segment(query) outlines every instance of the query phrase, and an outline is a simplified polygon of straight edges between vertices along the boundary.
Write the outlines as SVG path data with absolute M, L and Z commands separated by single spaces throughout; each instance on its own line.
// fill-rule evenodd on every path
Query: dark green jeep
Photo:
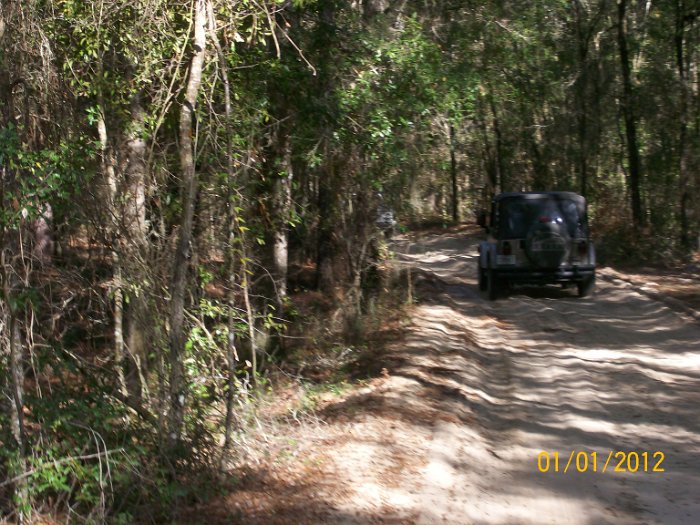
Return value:
M 512 192 L 498 194 L 493 200 L 488 226 L 485 215 L 481 216 L 479 222 L 487 231 L 487 240 L 479 244 L 479 286 L 482 291 L 487 291 L 489 299 L 494 299 L 511 284 L 533 284 L 540 285 L 558 283 L 563 285 L 576 284 L 579 296 L 585 296 L 591 292 L 595 284 L 595 251 L 589 237 L 585 200 L 582 196 L 569 192 Z

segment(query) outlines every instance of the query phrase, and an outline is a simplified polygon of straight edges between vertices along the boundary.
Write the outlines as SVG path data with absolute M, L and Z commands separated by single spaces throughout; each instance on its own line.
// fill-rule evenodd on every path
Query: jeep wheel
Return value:
M 492 301 L 497 299 L 501 290 L 501 283 L 496 273 L 490 267 L 487 272 L 487 293 L 488 299 Z
M 577 283 L 578 293 L 578 297 L 585 297 L 591 294 L 595 287 L 595 276 L 586 279 L 582 281 Z
M 478 284 L 479 290 L 483 292 L 487 290 L 487 279 L 486 270 L 480 267 L 478 269 Z

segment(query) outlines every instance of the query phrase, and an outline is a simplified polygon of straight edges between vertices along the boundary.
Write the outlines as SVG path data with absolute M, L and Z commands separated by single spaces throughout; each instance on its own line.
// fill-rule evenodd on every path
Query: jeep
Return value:
M 536 285 L 559 284 L 565 287 L 576 284 L 579 297 L 587 296 L 595 287 L 595 250 L 589 236 L 585 199 L 580 195 L 570 192 L 510 192 L 497 195 L 493 200 L 488 222 L 485 213 L 479 216 L 478 223 L 486 229 L 487 239 L 479 244 L 478 282 L 480 290 L 486 291 L 489 299 L 493 300 L 514 284 Z

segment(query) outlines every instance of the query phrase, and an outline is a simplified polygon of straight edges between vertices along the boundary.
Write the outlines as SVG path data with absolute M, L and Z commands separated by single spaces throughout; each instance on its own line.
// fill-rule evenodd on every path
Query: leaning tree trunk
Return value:
M 174 255 L 171 286 L 169 352 L 170 375 L 170 405 L 168 444 L 171 450 L 180 442 L 185 411 L 186 382 L 183 358 L 185 344 L 184 315 L 189 251 L 192 234 L 197 185 L 197 174 L 195 168 L 195 145 L 193 139 L 193 122 L 195 118 L 195 108 L 201 84 L 205 54 L 206 38 L 206 0 L 196 0 L 194 19 L 194 29 L 193 52 L 183 105 L 180 114 L 179 131 L 180 149 L 179 154 L 182 173 L 182 213 L 178 243 Z

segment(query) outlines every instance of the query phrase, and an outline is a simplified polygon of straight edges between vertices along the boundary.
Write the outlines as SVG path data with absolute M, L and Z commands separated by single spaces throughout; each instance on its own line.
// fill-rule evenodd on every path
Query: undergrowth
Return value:
M 19 452 L 9 447 L 8 423 L 0 420 L 0 465 L 10 465 L 12 474 L 0 471 L 0 523 L 18 523 L 28 516 L 23 522 L 87 524 L 169 523 L 209 499 L 244 489 L 248 473 L 293 461 L 311 444 L 304 441 L 326 425 L 318 414 L 323 407 L 347 396 L 378 372 L 370 363 L 374 355 L 381 355 L 384 329 L 403 314 L 404 291 L 387 266 L 383 266 L 376 286 L 368 292 L 367 308 L 352 328 L 360 332 L 345 334 L 348 324 L 327 322 L 329 318 L 343 318 L 338 306 L 318 298 L 317 292 L 303 289 L 291 297 L 295 311 L 295 323 L 286 334 L 287 347 L 283 356 L 268 362 L 267 368 L 252 381 L 250 367 L 243 367 L 236 382 L 233 432 L 228 450 L 222 448 L 227 385 L 225 379 L 208 371 L 220 356 L 219 311 L 210 307 L 198 313 L 203 321 L 194 325 L 190 335 L 188 370 L 190 377 L 190 416 L 185 422 L 186 449 L 174 456 L 164 448 L 166 421 L 162 400 L 150 399 L 152 421 L 127 407 L 116 392 L 107 338 L 104 348 L 80 348 L 81 338 L 65 339 L 55 345 L 37 345 L 31 357 L 31 369 L 24 402 L 27 418 L 25 464 L 18 464 Z

